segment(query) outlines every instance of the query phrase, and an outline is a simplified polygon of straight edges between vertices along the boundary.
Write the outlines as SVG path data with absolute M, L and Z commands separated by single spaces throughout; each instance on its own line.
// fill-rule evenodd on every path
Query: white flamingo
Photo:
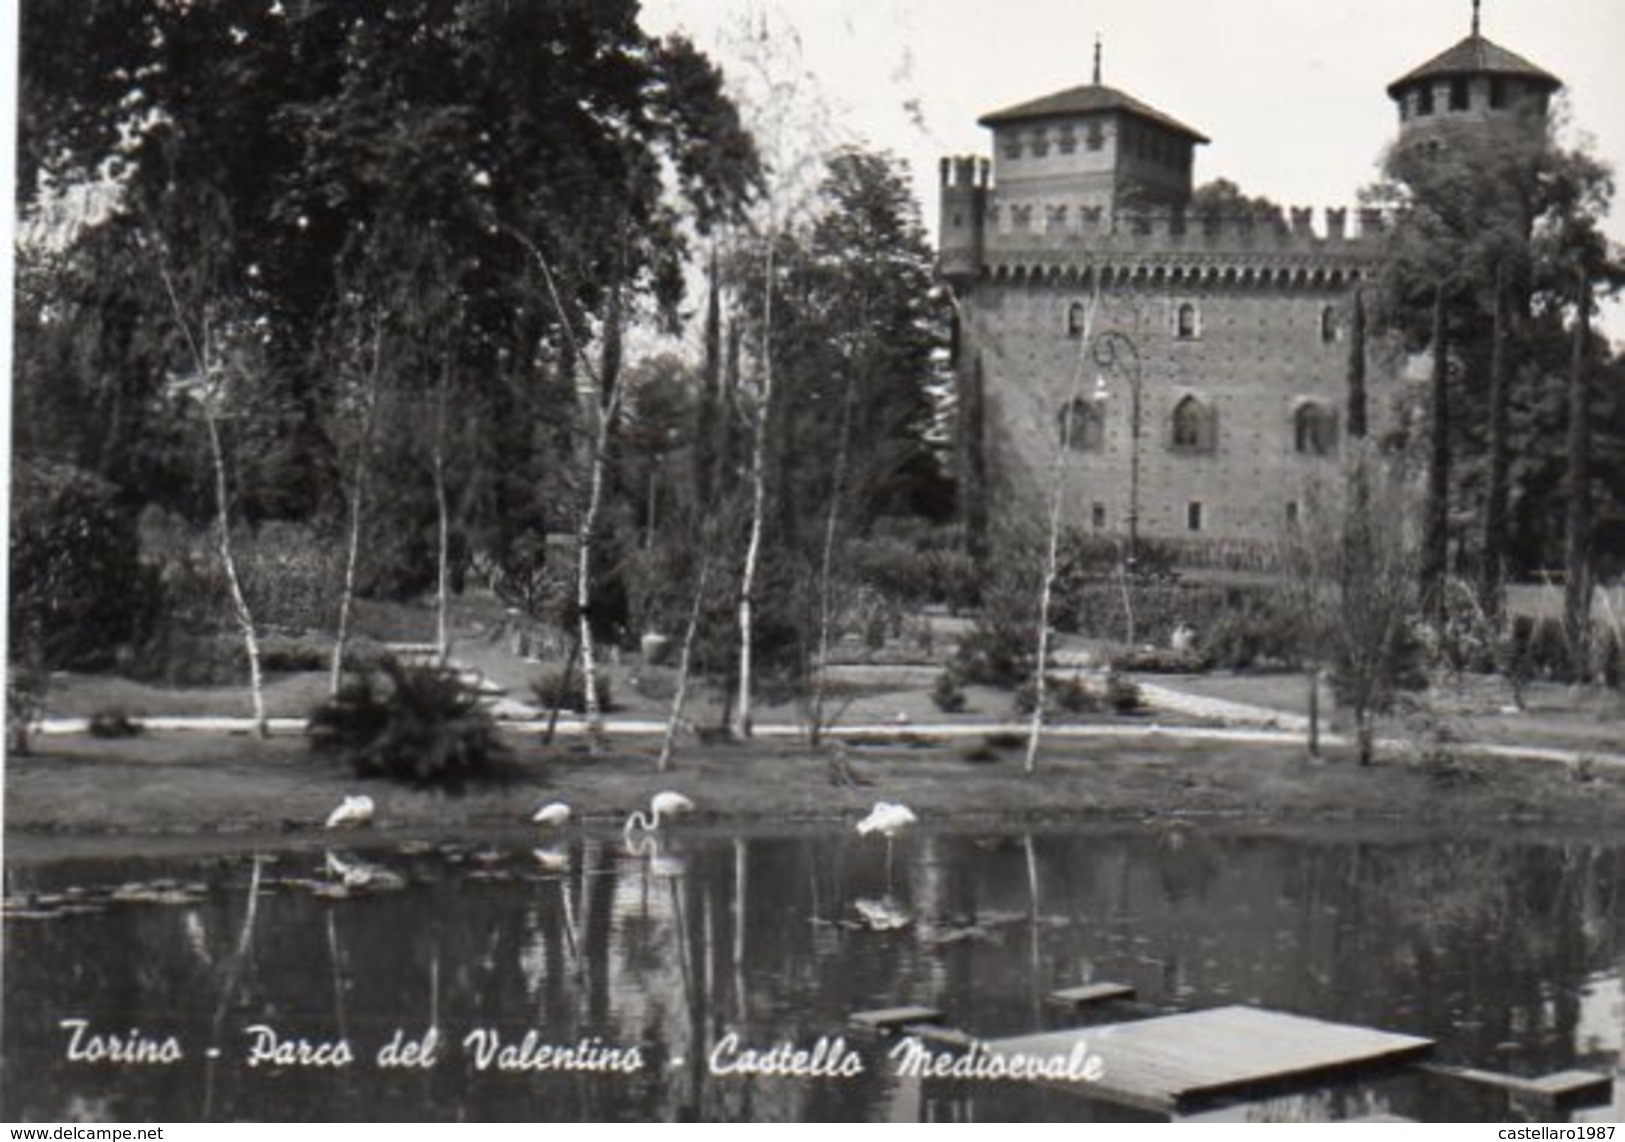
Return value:
M 887 881 L 889 886 L 892 878 L 893 841 L 896 835 L 918 820 L 913 811 L 903 804 L 882 801 L 876 803 L 868 815 L 857 823 L 856 830 L 859 835 L 867 835 L 873 832 L 880 832 L 887 842 Z
M 328 816 L 325 823 L 327 828 L 356 827 L 372 824 L 375 812 L 374 802 L 368 795 L 345 796 L 343 800 Z
M 648 816 L 638 809 L 629 815 L 623 827 L 623 835 L 630 836 L 634 831 L 653 832 L 660 828 L 665 819 L 682 815 L 694 810 L 695 804 L 683 794 L 672 791 L 657 792 L 651 799 Z
M 553 801 L 544 805 L 537 810 L 531 819 L 533 823 L 555 828 L 564 827 L 570 820 L 572 811 L 569 805 L 561 801 Z

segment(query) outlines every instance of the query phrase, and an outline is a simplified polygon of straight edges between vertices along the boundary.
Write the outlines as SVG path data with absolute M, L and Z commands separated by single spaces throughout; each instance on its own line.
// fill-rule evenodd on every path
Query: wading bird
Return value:
M 371 797 L 364 795 L 346 797 L 328 816 L 325 823 L 327 828 L 357 827 L 371 824 L 374 817 L 375 807 Z
M 694 803 L 684 795 L 671 791 L 657 792 L 650 800 L 649 816 L 638 810 L 629 815 L 623 827 L 623 833 L 629 835 L 635 831 L 651 832 L 660 828 L 664 819 L 688 813 L 695 808 Z
M 544 805 L 536 811 L 532 818 L 533 823 L 557 828 L 562 827 L 568 823 L 571 817 L 571 809 L 568 804 L 558 801 L 553 801 Z
M 856 824 L 856 830 L 861 836 L 877 831 L 885 837 L 887 844 L 887 882 L 889 887 L 892 877 L 892 848 L 895 835 L 917 821 L 917 817 L 905 804 L 880 801 L 876 803 L 868 815 Z

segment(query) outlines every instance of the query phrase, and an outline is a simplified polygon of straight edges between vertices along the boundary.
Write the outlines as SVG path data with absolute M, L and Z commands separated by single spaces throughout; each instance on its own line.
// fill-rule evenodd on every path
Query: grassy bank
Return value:
M 347 770 L 310 752 L 302 738 L 289 736 L 262 741 L 247 736 L 186 732 L 110 741 L 72 735 L 43 739 L 35 756 L 9 760 L 5 796 L 7 846 L 26 849 L 30 839 L 68 834 L 103 838 L 111 852 L 141 836 L 278 834 L 294 841 L 322 836 L 322 819 L 345 793 L 368 792 L 377 804 L 377 831 L 428 836 L 524 825 L 542 800 L 565 799 L 588 828 L 610 830 L 658 789 L 680 789 L 699 806 L 693 824 L 738 825 L 858 819 L 876 799 L 903 801 L 928 821 L 1034 823 L 1112 816 L 1197 815 L 1292 820 L 1402 820 L 1442 826 L 1502 822 L 1549 822 L 1598 827 L 1625 819 L 1625 771 L 1606 766 L 1589 773 L 1551 762 L 1477 758 L 1358 767 L 1345 760 L 1308 764 L 1299 745 L 1186 740 L 1164 733 L 1124 739 L 1051 740 L 1044 749 L 1036 776 L 1023 773 L 1017 742 L 979 739 L 851 746 L 841 767 L 797 742 L 691 745 L 670 774 L 656 773 L 654 742 L 626 742 L 595 756 L 579 741 L 544 748 L 534 736 L 508 735 L 512 758 L 500 776 L 455 793 L 354 779 Z

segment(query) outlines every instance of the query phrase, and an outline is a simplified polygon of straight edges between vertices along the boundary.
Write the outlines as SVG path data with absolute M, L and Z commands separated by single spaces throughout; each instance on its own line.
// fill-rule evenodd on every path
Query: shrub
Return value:
M 1143 696 L 1139 685 L 1130 678 L 1112 671 L 1107 677 L 1105 689 L 1105 700 L 1108 707 L 1118 714 L 1131 714 L 1139 712 L 1144 708 Z
M 145 731 L 141 723 L 132 719 L 120 708 L 113 707 L 107 709 L 99 710 L 90 717 L 87 728 L 90 735 L 102 739 L 120 739 L 138 736 Z
M 1193 648 L 1180 649 L 1154 648 L 1133 648 L 1113 657 L 1112 664 L 1115 669 L 1149 673 L 1198 673 L 1208 669 L 1210 664 L 1205 656 Z
M 1099 708 L 1099 703 L 1094 694 L 1090 691 L 1081 678 L 1075 677 L 1052 683 L 1049 689 L 1054 705 L 1062 712 L 1075 715 L 1096 712 Z
M 6 671 L 6 749 L 11 756 L 27 756 L 31 751 L 31 738 L 43 716 L 49 681 L 49 672 L 13 663 Z
M 1084 714 L 1099 711 L 1100 705 L 1096 697 L 1079 678 L 1067 678 L 1058 680 L 1050 680 L 1046 686 L 1046 713 Z M 1015 690 L 1012 703 L 1016 711 L 1024 717 L 1033 713 L 1036 697 L 1036 688 L 1032 680 L 1028 680 Z
M 546 671 L 531 686 L 539 706 L 550 711 L 556 704 L 561 708 L 580 714 L 586 713 L 585 678 L 580 670 L 571 670 L 567 682 L 561 671 Z M 597 678 L 596 692 L 601 712 L 610 712 L 616 709 L 612 700 L 612 686 L 608 676 L 600 672 Z
M 1519 656 L 1526 665 L 1529 675 L 1555 681 L 1572 681 L 1574 676 L 1573 656 L 1567 632 L 1561 619 L 1550 617 L 1535 619 L 1520 615 L 1514 622 L 1514 639 L 1520 649 Z
M 382 683 L 378 674 L 360 674 L 312 714 L 307 727 L 313 747 L 322 752 L 341 754 L 359 777 L 388 776 L 417 783 L 459 785 L 464 779 L 486 773 L 505 753 L 489 712 L 481 705 L 477 691 L 463 682 L 456 672 L 434 665 L 407 665 L 388 657 L 381 665 Z
M 944 669 L 937 677 L 931 695 L 932 701 L 941 712 L 955 714 L 965 711 L 967 700 L 958 675 L 951 669 Z
M 117 649 L 131 639 L 155 590 L 139 566 L 139 542 L 133 518 L 117 506 L 117 489 L 93 474 L 70 466 L 39 461 L 20 460 L 14 465 L 9 540 L 9 637 L 12 663 L 24 652 L 38 658 L 38 665 L 47 669 L 105 666 L 114 659 Z
M 1212 666 L 1234 670 L 1269 664 L 1292 665 L 1298 661 L 1300 640 L 1296 621 L 1285 606 L 1259 591 L 1232 590 L 1212 593 L 1205 606 L 1191 609 L 1206 614 L 1193 614 L 1192 621 L 1196 631 L 1196 649 Z

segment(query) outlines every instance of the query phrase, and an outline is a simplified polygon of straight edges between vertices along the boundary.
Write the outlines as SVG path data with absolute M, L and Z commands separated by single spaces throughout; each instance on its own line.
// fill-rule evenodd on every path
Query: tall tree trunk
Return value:
M 235 620 L 242 635 L 249 664 L 251 704 L 258 736 L 269 737 L 269 729 L 264 703 L 260 649 L 254 619 L 242 587 L 231 541 L 227 469 L 219 431 L 217 402 L 225 402 L 228 379 L 216 362 L 210 325 L 206 312 L 202 322 L 201 334 L 195 334 L 187 321 L 171 276 L 161 262 L 157 268 L 164 286 L 174 319 L 182 334 L 204 390 L 202 404 L 213 469 L 217 519 L 217 546 L 227 579 Z
M 1495 275 L 1489 393 L 1489 468 L 1485 512 L 1480 591 L 1481 602 L 1488 616 L 1497 623 L 1501 615 L 1506 575 L 1506 523 L 1509 493 L 1508 413 L 1510 397 L 1506 360 L 1507 318 L 1505 271 L 1503 264 L 1498 262 Z
M 1054 582 L 1057 572 L 1061 523 L 1063 518 L 1068 460 L 1071 450 L 1070 435 L 1074 427 L 1074 409 L 1081 396 L 1085 360 L 1090 352 L 1095 314 L 1099 299 L 1098 287 L 1086 310 L 1072 383 L 1066 399 L 1055 457 L 1052 467 L 1046 553 L 1040 589 L 1036 657 L 1033 679 L 1034 703 L 1024 764 L 1024 773 L 1036 773 L 1047 695 L 1047 657 Z
M 573 675 L 580 653 L 580 637 L 572 637 L 563 673 L 555 693 L 550 710 L 548 722 L 542 738 L 543 745 L 551 745 L 555 737 L 558 720 L 569 690 L 569 683 Z
M 1583 680 L 1588 672 L 1592 593 L 1591 543 L 1592 518 L 1590 456 L 1591 446 L 1590 401 L 1586 362 L 1590 332 L 1590 281 L 1583 269 L 1576 271 L 1576 310 L 1568 384 L 1567 467 L 1564 480 L 1567 509 L 1565 536 L 1565 620 L 1574 676 Z
M 449 602 L 449 505 L 445 482 L 445 458 L 446 406 L 449 362 L 443 371 L 440 390 L 437 397 L 435 431 L 432 460 L 434 490 L 437 514 L 437 585 L 436 608 L 436 649 L 438 662 L 444 667 L 449 657 L 448 606 Z
M 827 686 L 827 667 L 832 631 L 832 572 L 840 513 L 849 458 L 855 370 L 848 368 L 844 382 L 837 446 L 822 547 L 819 584 L 818 651 L 809 732 L 810 744 L 816 748 L 821 742 Z
M 582 670 L 588 734 L 595 746 L 600 742 L 603 731 L 602 712 L 598 691 L 596 650 L 592 626 L 592 559 L 596 530 L 604 496 L 612 429 L 620 399 L 619 370 L 620 308 L 617 288 L 612 293 L 607 317 L 599 391 L 594 398 L 597 415 L 590 465 L 588 500 L 581 517 L 577 545 L 577 601 Z
M 368 468 L 377 400 L 377 382 L 381 366 L 382 323 L 375 324 L 371 360 L 366 382 L 367 388 L 363 395 L 363 418 L 351 486 L 349 521 L 344 579 L 330 673 L 330 693 L 336 695 L 340 687 L 355 592 L 365 485 Z
M 1307 753 L 1311 759 L 1319 758 L 1320 754 L 1320 672 L 1317 665 L 1312 664 L 1306 673 L 1308 688 L 1308 708 Z
M 692 660 L 692 651 L 700 619 L 712 561 L 707 555 L 702 561 L 685 628 L 678 666 L 675 690 L 657 766 L 658 772 L 668 772 L 671 767 L 676 735 L 682 720 Z
M 1444 584 L 1448 565 L 1450 454 L 1450 408 L 1448 384 L 1448 350 L 1444 290 L 1441 282 L 1434 290 L 1432 345 L 1433 365 L 1430 387 L 1429 445 L 1423 546 L 1420 571 L 1420 589 L 1425 613 L 1436 623 L 1443 618 Z
M 235 618 L 243 639 L 249 664 L 251 702 L 257 734 L 262 738 L 270 736 L 264 701 L 261 657 L 255 622 L 244 593 L 231 541 L 227 473 L 216 415 L 212 409 L 205 409 L 205 420 L 214 470 L 214 482 L 217 516 L 217 545 L 227 579 Z
M 766 454 L 773 390 L 772 318 L 774 286 L 774 236 L 770 229 L 765 260 L 765 287 L 762 341 L 762 386 L 753 438 L 751 462 L 751 522 L 741 579 L 739 604 L 740 650 L 737 705 L 734 714 L 734 732 L 737 737 L 748 738 L 752 735 L 752 651 L 754 590 L 760 554 L 766 505 Z
M 721 468 L 727 449 L 718 436 L 722 429 L 722 346 L 720 292 L 716 254 L 713 250 L 710 266 L 710 280 L 704 329 L 704 353 L 695 437 L 692 448 L 694 502 L 701 505 L 711 504 L 714 490 L 720 488 L 725 478 Z
M 1350 343 L 1347 372 L 1348 434 L 1351 439 L 1360 440 L 1366 437 L 1368 429 L 1368 401 L 1366 387 L 1366 318 L 1362 289 L 1356 288 L 1353 301 L 1353 310 L 1350 327 Z

